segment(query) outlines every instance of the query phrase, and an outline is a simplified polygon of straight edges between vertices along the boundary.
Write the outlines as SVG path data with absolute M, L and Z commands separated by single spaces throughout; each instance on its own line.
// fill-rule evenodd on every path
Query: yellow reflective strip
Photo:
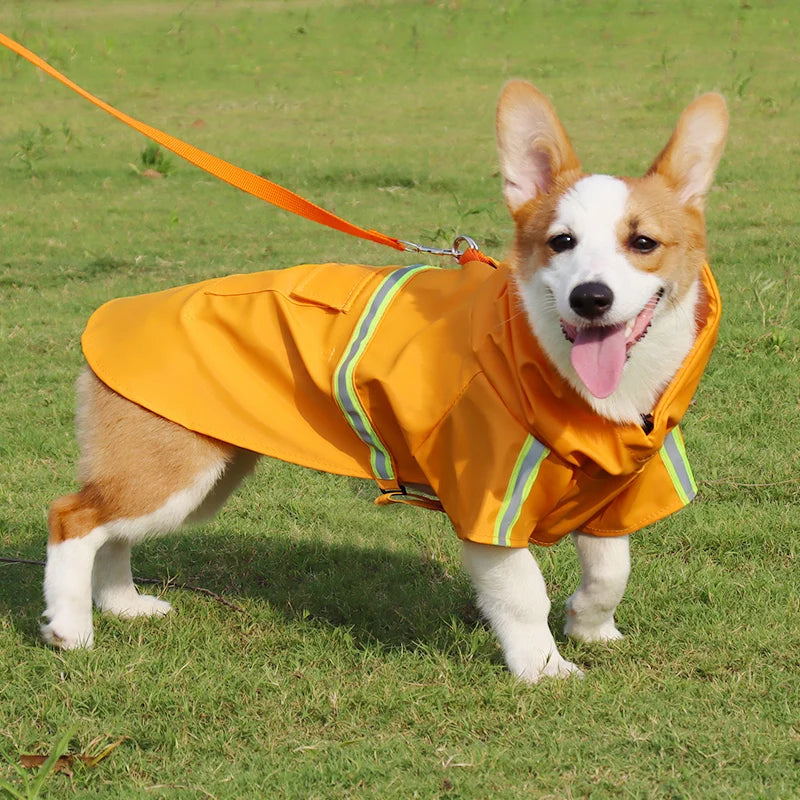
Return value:
M 674 488 L 680 499 L 683 505 L 687 505 L 689 501 L 677 475 L 666 451 L 662 448 L 659 452 L 662 461 L 668 472 Z
M 376 478 L 387 481 L 395 480 L 392 458 L 373 426 L 359 399 L 354 380 L 356 366 L 370 342 L 385 312 L 400 289 L 418 272 L 435 268 L 425 265 L 413 265 L 390 272 L 378 286 L 366 306 L 355 327 L 351 338 L 333 376 L 333 391 L 336 401 L 352 428 L 369 449 L 372 471 Z
M 683 449 L 678 446 L 680 436 L 676 427 L 667 436 L 659 454 L 667 470 L 677 495 L 683 505 L 687 505 L 696 496 L 696 487 Z
M 679 427 L 673 428 L 674 440 L 677 448 L 681 455 L 685 470 L 691 484 L 695 496 L 697 492 L 697 486 L 686 451 L 684 439 L 681 431 Z
M 519 519 L 522 508 L 530 492 L 537 477 L 541 464 L 550 452 L 546 447 L 533 437 L 529 435 L 522 447 L 513 469 L 502 505 L 497 516 L 492 540 L 494 545 L 509 546 L 512 531 Z

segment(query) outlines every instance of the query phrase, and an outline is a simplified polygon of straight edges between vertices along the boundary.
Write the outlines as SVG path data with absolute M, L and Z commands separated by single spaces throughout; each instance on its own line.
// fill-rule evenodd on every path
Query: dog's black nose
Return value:
M 582 317 L 588 319 L 595 319 L 601 316 L 610 309 L 614 298 L 613 292 L 606 284 L 598 282 L 586 282 L 575 287 L 570 294 L 569 301 L 571 308 Z

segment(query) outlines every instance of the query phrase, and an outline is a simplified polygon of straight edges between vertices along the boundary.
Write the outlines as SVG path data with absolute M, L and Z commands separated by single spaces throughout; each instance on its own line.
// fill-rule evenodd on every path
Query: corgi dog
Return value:
M 509 261 L 495 269 L 479 262 L 456 270 L 318 265 L 230 278 L 107 304 L 91 320 L 83 341 L 88 366 L 79 378 L 77 419 L 82 489 L 55 501 L 50 508 L 42 635 L 47 642 L 66 649 L 93 646 L 92 605 L 123 617 L 166 615 L 171 605 L 134 588 L 130 563 L 132 544 L 215 514 L 262 454 L 377 481 L 384 499 L 443 508 L 454 523 L 481 609 L 499 640 L 510 673 L 529 682 L 581 673 L 561 656 L 547 622 L 551 602 L 528 542 L 550 544 L 571 533 L 582 570 L 581 582 L 567 602 L 566 635 L 588 642 L 620 639 L 614 616 L 630 572 L 629 533 L 676 510 L 691 499 L 694 487 L 677 424 L 688 405 L 716 338 L 720 302 L 706 262 L 704 206 L 727 137 L 727 106 L 718 94 L 705 94 L 685 108 L 668 143 L 642 178 L 584 173 L 551 103 L 530 83 L 512 80 L 501 92 L 495 120 L 504 196 L 516 227 Z M 237 324 L 257 331 L 225 338 Z M 268 360 L 266 377 L 254 374 Z

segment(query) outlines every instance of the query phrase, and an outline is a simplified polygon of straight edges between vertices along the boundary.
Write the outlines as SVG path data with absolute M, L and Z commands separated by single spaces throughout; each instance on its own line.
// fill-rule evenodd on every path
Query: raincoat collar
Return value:
M 573 390 L 550 363 L 531 331 L 506 264 L 498 269 L 497 292 L 483 292 L 474 310 L 476 355 L 485 373 L 511 414 L 563 461 L 589 471 L 596 465 L 602 472 L 613 475 L 632 474 L 661 448 L 667 435 L 682 419 L 694 395 L 717 338 L 721 309 L 719 292 L 708 265 L 704 265 L 701 275 L 702 288 L 699 330 L 693 347 L 652 411 L 652 429 L 647 433 L 640 425 L 615 423 L 597 415 L 580 395 Z

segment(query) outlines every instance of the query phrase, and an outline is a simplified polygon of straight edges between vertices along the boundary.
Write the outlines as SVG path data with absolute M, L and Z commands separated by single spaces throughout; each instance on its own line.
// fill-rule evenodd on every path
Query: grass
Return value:
M 627 639 L 612 648 L 562 643 L 564 655 L 586 667 L 587 680 L 522 686 L 507 675 L 491 635 L 478 619 L 453 535 L 441 516 L 412 509 L 377 510 L 370 485 L 267 462 L 215 521 L 191 534 L 148 542 L 134 556 L 137 574 L 201 585 L 236 603 L 241 612 L 190 591 L 165 590 L 176 611 L 166 619 L 126 622 L 98 616 L 94 652 L 56 653 L 38 644 L 41 568 L 0 563 L 0 775 L 15 791 L 44 797 L 529 798 L 792 798 L 800 795 L 800 593 L 798 534 L 800 288 L 797 269 L 800 96 L 799 11 L 791 2 L 746 3 L 536 2 L 231 2 L 10 0 L 0 7 L 0 27 L 94 92 L 133 115 L 283 184 L 363 226 L 437 245 L 465 232 L 502 257 L 512 227 L 500 199 L 492 132 L 494 98 L 507 77 L 528 76 L 552 97 L 588 170 L 641 173 L 663 144 L 680 109 L 698 92 L 718 88 L 731 103 L 732 134 L 709 207 L 710 250 L 726 307 L 720 342 L 685 428 L 702 497 L 690 508 L 634 537 L 634 574 L 618 618 Z M 276 211 L 173 159 L 166 181 L 136 175 L 147 142 L 9 54 L 0 53 L 3 107 L 0 123 L 0 361 L 4 415 L 0 443 L 0 556 L 44 558 L 46 504 L 73 486 L 72 384 L 81 362 L 79 336 L 88 314 L 105 299 L 218 275 L 320 260 L 396 263 L 398 255 Z M 97 741 L 128 737 L 101 764 L 25 783 L 15 769 L 20 753 L 48 753 L 72 729 L 68 752 L 83 753 Z M 565 600 L 578 578 L 574 555 L 567 545 L 536 552 L 554 598 L 552 625 L 561 627 Z

